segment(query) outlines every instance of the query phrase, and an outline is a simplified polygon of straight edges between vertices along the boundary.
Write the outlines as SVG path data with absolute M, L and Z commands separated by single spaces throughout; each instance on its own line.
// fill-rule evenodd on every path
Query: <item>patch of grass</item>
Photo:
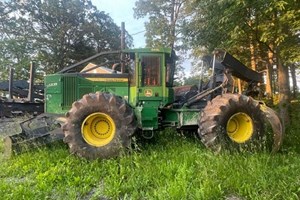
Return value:
M 2 163 L 4 158 L 4 153 L 3 155 L 4 151 L 4 145 L 1 137 L 0 139 L 0 163 Z
M 299 172 L 300 166 L 299 135 L 300 131 L 299 116 L 300 104 L 294 105 L 295 111 L 291 127 L 287 130 L 283 146 L 280 152 L 273 155 L 266 152 L 252 153 L 237 153 L 223 152 L 219 154 L 215 154 L 203 147 L 196 139 L 182 136 L 171 130 L 161 132 L 150 142 L 138 142 L 136 148 L 116 159 L 88 161 L 69 154 L 67 147 L 63 143 L 58 143 L 50 147 L 41 148 L 15 156 L 8 160 L 1 160 L 0 169 L 0 187 L 1 199 L 115 199 L 252 199 L 300 199 L 300 176 Z
M 300 100 L 298 100 L 292 102 L 292 106 L 290 110 L 290 120 L 291 120 L 290 124 L 286 129 L 284 141 L 283 146 L 283 150 L 288 151 L 286 152 L 294 151 L 300 153 L 300 144 L 299 146 L 300 140 Z M 294 145 L 297 144 L 299 145 Z
M 295 154 L 286 155 L 279 154 L 272 156 L 266 153 L 255 154 L 239 153 L 234 154 L 224 153 L 217 155 L 203 148 L 198 144 L 182 138 L 177 138 L 168 142 L 161 141 L 156 144 L 151 146 L 141 154 L 135 154 L 128 157 L 124 157 L 119 160 L 120 164 L 118 169 L 104 179 L 105 187 L 104 192 L 108 197 L 121 198 L 138 199 L 141 197 L 159 199 L 221 199 L 234 196 L 246 199 L 280 199 L 288 197 L 292 199 L 300 195 L 299 180 L 299 176 L 296 168 L 300 167 L 300 162 Z M 167 138 L 172 138 L 165 133 L 161 140 Z M 286 165 L 292 163 L 292 165 Z

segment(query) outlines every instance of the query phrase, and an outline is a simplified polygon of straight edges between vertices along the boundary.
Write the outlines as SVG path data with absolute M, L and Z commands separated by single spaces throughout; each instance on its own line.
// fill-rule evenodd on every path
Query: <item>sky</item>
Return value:
M 118 26 L 121 26 L 121 22 L 125 22 L 125 28 L 129 34 L 133 36 L 134 42 L 134 48 L 146 47 L 145 46 L 145 42 L 144 33 L 145 28 L 144 27 L 144 23 L 146 19 L 135 19 L 133 15 L 134 14 L 133 7 L 135 7 L 135 1 L 137 0 L 92 0 L 93 5 L 95 5 L 99 11 L 103 11 L 111 17 Z
M 135 2 L 138 0 L 91 0 L 94 6 L 95 5 L 99 11 L 103 11 L 111 17 L 117 25 L 121 26 L 121 22 L 125 22 L 125 28 L 129 34 L 133 37 L 133 40 L 134 48 L 142 48 L 146 45 L 144 36 L 145 32 L 144 22 L 147 20 L 146 18 L 142 19 L 135 19 L 133 14 L 134 14 L 133 8 L 135 7 Z M 183 64 L 183 65 L 185 69 L 185 74 L 186 76 L 190 76 L 190 72 L 191 64 L 190 60 L 186 60 Z

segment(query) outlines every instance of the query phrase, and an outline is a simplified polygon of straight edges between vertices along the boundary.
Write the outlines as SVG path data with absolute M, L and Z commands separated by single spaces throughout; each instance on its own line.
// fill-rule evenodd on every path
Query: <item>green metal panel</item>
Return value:
M 163 118 L 162 125 L 165 126 L 169 126 L 173 127 L 182 128 L 188 126 L 197 126 L 198 124 L 199 115 L 201 111 L 200 109 L 164 109 L 162 110 Z
M 105 85 L 101 84 L 102 85 L 99 84 L 94 86 L 94 91 L 97 92 L 97 91 L 100 92 L 105 92 L 106 90 L 106 89 Z
M 163 108 L 161 111 L 162 115 L 162 120 L 163 118 L 162 125 L 165 127 L 177 127 L 178 125 L 179 118 L 178 113 L 179 112 L 175 111 L 172 109 Z
M 152 108 L 150 108 L 144 107 L 141 113 L 142 118 L 141 123 L 142 121 L 142 129 L 145 130 L 154 130 L 158 128 L 158 109 Z
M 179 122 L 178 127 L 189 126 L 190 126 L 198 125 L 199 113 L 199 109 L 186 109 L 179 111 L 179 110 L 177 111 L 179 116 Z
M 98 91 L 103 92 L 110 92 L 128 99 L 128 82 L 123 78 L 120 83 L 116 78 L 113 82 L 109 82 L 110 79 L 92 79 L 83 77 L 77 74 L 55 74 L 46 76 L 45 80 L 46 92 L 46 102 L 45 107 L 46 112 L 51 113 L 57 113 L 62 114 L 68 111 L 71 107 L 74 101 L 81 99 L 84 94 L 94 93 Z
M 46 92 L 53 93 L 51 94 L 55 93 L 60 94 L 62 90 L 61 81 L 61 76 L 59 75 L 53 74 L 55 75 L 49 75 L 45 77 L 45 88 Z
M 88 94 L 94 92 L 93 89 L 92 85 L 78 85 L 78 90 L 77 88 L 78 94 L 77 96 L 76 94 L 76 96 L 73 100 L 74 103 L 74 99 L 78 99 L 82 97 L 86 94 Z
M 124 86 L 124 84 L 116 85 L 110 86 L 112 85 L 106 85 L 105 90 L 106 92 L 110 92 L 122 97 L 126 99 L 128 99 L 128 86 L 127 82 Z
M 53 74 L 55 75 L 49 75 L 45 77 L 45 102 L 46 100 L 45 107 L 45 112 L 56 113 L 61 113 L 62 107 L 62 92 L 63 90 L 61 82 L 61 76 L 59 75 Z
M 128 49 L 124 50 L 124 52 L 133 53 L 162 53 L 171 54 L 172 50 L 171 48 L 137 48 L 135 49 Z
M 62 109 L 64 110 L 68 110 L 72 107 L 71 106 L 75 99 L 77 99 L 78 94 L 77 89 L 77 81 L 78 83 L 77 77 L 73 76 L 63 76 L 61 80 L 62 80 L 63 88 L 62 100 L 63 99 L 62 105 Z
M 140 105 L 135 108 L 135 113 L 137 117 L 138 127 L 142 129 L 143 130 L 154 130 L 158 128 L 158 115 L 160 103 L 160 101 L 153 101 L 149 100 L 147 101 L 142 101 Z

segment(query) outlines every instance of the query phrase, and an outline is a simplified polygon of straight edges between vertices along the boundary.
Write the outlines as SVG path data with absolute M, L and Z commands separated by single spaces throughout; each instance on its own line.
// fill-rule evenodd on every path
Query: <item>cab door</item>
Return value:
M 165 76 L 164 63 L 164 59 L 163 54 L 153 53 L 140 53 L 139 56 L 139 70 L 138 93 L 138 99 L 139 111 L 138 116 L 139 120 L 139 127 L 145 130 L 154 130 L 158 128 L 158 116 L 159 108 L 163 105 L 165 90 L 165 82 L 163 77 Z
M 143 98 L 144 97 L 149 97 L 159 99 L 163 96 L 163 90 L 162 90 L 164 85 L 162 81 L 163 73 L 163 66 L 162 68 L 163 63 L 163 61 L 162 63 L 163 58 L 161 54 L 140 54 L 139 61 L 140 59 L 140 81 L 139 88 L 140 88 L 139 92 L 140 92 L 139 96 Z

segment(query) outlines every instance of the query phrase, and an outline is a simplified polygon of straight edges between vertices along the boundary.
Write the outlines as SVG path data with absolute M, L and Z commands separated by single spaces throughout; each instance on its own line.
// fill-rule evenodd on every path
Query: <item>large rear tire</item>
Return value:
M 237 149 L 256 150 L 258 147 L 261 148 L 264 128 L 264 119 L 261 111 L 259 102 L 255 101 L 250 97 L 244 95 L 232 94 L 227 94 L 219 95 L 207 104 L 200 115 L 198 133 L 204 145 L 218 152 L 222 149 Z
M 82 157 L 90 159 L 103 158 L 109 158 L 118 156 L 123 149 L 130 146 L 131 142 L 131 137 L 136 128 L 134 113 L 132 109 L 125 100 L 120 97 L 113 94 L 96 92 L 96 93 L 84 95 L 82 99 L 73 103 L 72 107 L 66 115 L 67 120 L 63 127 L 63 130 L 65 135 L 64 142 L 68 144 L 71 153 L 76 154 Z

